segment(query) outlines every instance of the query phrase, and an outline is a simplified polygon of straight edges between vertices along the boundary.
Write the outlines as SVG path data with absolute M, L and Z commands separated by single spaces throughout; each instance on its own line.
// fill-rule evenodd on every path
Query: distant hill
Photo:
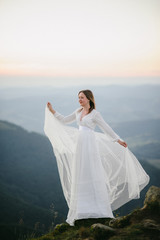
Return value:
M 124 122 L 115 124 L 114 128 L 115 130 L 127 142 L 130 148 L 135 154 L 138 157 L 145 160 L 155 159 L 159 159 L 159 167 L 160 165 L 160 119 L 152 119 L 148 120 L 138 121 Z
M 13 124 L 2 121 L 0 121 L 0 196 L 1 194 L 0 203 L 0 223 L 4 223 L 8 224 L 17 223 L 17 225 L 22 218 L 24 223 L 27 226 L 34 228 L 36 223 L 44 224 L 46 229 L 51 226 L 53 219 L 53 204 L 54 206 L 54 210 L 58 212 L 57 222 L 63 220 L 67 210 L 66 203 L 64 199 L 61 187 L 55 158 L 53 155 L 52 149 L 49 142 L 46 137 L 35 133 L 30 133 L 20 127 Z
M 44 117 L 44 111 L 47 101 L 51 101 L 51 102 L 56 110 L 65 115 L 69 114 L 79 107 L 77 92 L 86 87 L 91 89 L 95 96 L 97 110 L 101 112 L 106 121 L 113 127 L 115 123 L 135 121 L 142 121 L 150 119 L 160 119 L 160 113 L 159 109 L 160 103 L 160 85 L 154 85 L 148 84 L 136 86 L 124 85 L 92 86 L 85 86 L 61 88 L 49 87 L 21 88 L 12 88 L 0 89 L 0 119 L 12 122 L 23 127 L 28 130 L 43 133 Z
M 120 133 L 118 134 L 123 134 L 124 137 L 132 137 L 143 136 L 145 141 L 148 140 L 157 141 L 155 140 L 160 140 L 160 118 L 158 119 L 151 119 L 132 121 L 120 122 L 116 124 L 115 123 L 116 130 Z
M 68 209 L 63 195 L 58 173 L 56 161 L 49 141 L 45 136 L 34 132 L 29 132 L 14 124 L 4 121 L 0 121 L 0 199 L 0 228 L 5 225 L 5 229 L 11 228 L 12 234 L 15 230 L 15 227 L 30 229 L 24 231 L 35 231 L 38 235 L 43 231 L 47 231 L 53 224 L 60 223 L 65 221 Z M 147 147 L 144 158 L 139 158 L 140 161 L 144 168 L 151 178 L 149 185 L 142 191 L 140 199 L 131 201 L 116 211 L 116 214 L 122 215 L 126 214 L 136 207 L 138 206 L 142 206 L 145 194 L 150 185 L 159 186 L 160 180 L 160 170 L 150 165 L 145 159 L 146 155 L 149 155 L 149 147 Z M 54 220 L 53 213 L 58 211 L 58 217 Z M 145 150 L 145 145 L 142 145 Z

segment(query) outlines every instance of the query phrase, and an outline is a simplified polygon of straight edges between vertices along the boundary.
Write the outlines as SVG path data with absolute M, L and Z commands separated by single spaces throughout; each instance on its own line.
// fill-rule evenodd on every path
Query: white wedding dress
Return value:
M 45 116 L 45 123 L 44 130 L 52 145 L 57 162 L 60 178 L 65 198 L 68 204 L 69 210 L 66 222 L 73 226 L 76 219 L 97 218 L 114 218 L 112 211 L 117 209 L 130 200 L 140 197 L 140 191 L 149 183 L 149 177 L 146 173 L 137 159 L 129 149 L 124 147 L 116 141 L 120 138 L 104 120 L 99 112 L 95 109 L 81 119 L 82 108 L 78 109 L 70 115 L 65 117 L 58 113 L 52 114 L 46 105 Z M 80 129 L 65 125 L 66 124 L 76 121 Z M 94 129 L 97 124 L 104 133 L 95 132 Z

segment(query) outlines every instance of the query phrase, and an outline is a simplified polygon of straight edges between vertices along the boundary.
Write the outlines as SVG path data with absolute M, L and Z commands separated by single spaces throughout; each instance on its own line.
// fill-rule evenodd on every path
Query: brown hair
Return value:
M 79 91 L 78 95 L 82 92 L 83 94 L 84 92 L 84 94 L 89 101 L 90 104 L 89 113 L 94 109 L 96 108 L 95 105 L 95 101 L 94 96 L 92 92 L 93 91 L 87 90 L 83 90 Z

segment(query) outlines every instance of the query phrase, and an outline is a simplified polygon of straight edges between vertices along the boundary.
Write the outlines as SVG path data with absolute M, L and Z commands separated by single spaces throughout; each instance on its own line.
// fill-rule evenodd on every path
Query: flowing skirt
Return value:
M 112 211 L 117 209 L 129 201 L 140 197 L 140 191 L 149 183 L 149 177 L 146 173 L 137 159 L 127 146 L 126 148 L 117 143 L 110 141 L 105 134 L 96 132 L 81 125 L 79 130 L 75 128 L 66 126 L 62 124 L 52 115 L 46 107 L 45 124 L 44 130 L 50 140 L 56 157 L 59 172 L 64 195 L 68 205 L 69 209 L 68 215 L 66 220 L 70 225 L 74 225 L 74 221 L 78 219 L 93 218 L 100 218 L 105 217 L 114 218 Z

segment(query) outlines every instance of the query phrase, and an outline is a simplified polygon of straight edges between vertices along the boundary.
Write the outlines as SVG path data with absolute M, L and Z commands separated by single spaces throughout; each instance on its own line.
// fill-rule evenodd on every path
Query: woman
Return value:
M 70 115 L 65 117 L 53 109 L 50 103 L 47 104 L 45 116 L 45 125 L 44 130 L 51 142 L 56 158 L 62 186 L 69 210 L 66 222 L 73 226 L 76 219 L 95 218 L 114 218 L 112 211 L 117 209 L 132 199 L 140 197 L 140 191 L 149 183 L 149 177 L 144 170 L 137 159 L 128 148 L 126 142 L 122 140 L 104 120 L 99 112 L 95 108 L 95 103 L 93 93 L 89 90 L 83 90 L 78 93 L 79 101 L 81 107 L 77 109 Z M 65 125 L 73 122 L 77 121 L 79 129 Z M 94 129 L 97 124 L 104 133 L 95 132 Z

